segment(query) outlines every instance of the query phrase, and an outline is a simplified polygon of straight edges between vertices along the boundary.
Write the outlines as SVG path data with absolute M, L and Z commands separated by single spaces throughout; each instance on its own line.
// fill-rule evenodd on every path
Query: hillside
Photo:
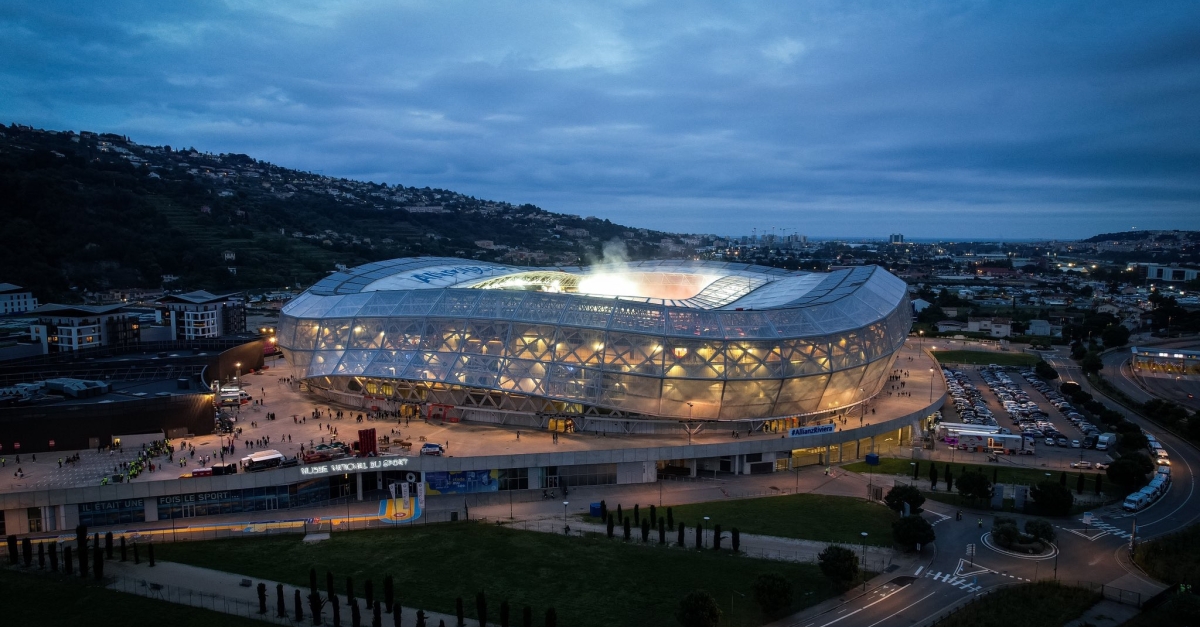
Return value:
M 547 212 L 535 206 L 483 200 L 446 190 L 346 180 L 288 169 L 239 154 L 211 154 L 165 146 L 143 146 L 119 135 L 47 131 L 14 125 L 0 129 L 0 280 L 31 288 L 42 300 L 71 300 L 83 291 L 133 287 L 210 290 L 306 286 L 341 265 L 352 266 L 370 261 L 412 255 L 447 255 L 531 265 L 568 264 L 601 256 L 605 242 L 622 239 L 632 259 L 662 256 L 680 240 L 668 234 L 626 227 L 603 220 Z

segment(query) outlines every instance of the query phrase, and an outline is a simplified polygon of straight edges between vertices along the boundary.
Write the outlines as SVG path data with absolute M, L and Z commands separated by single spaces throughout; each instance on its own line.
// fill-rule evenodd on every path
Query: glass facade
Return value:
M 690 298 L 609 297 L 528 289 L 513 289 L 510 274 L 525 282 L 559 274 L 586 275 L 596 269 L 528 270 L 447 258 L 420 258 L 380 262 L 329 276 L 286 306 L 279 321 L 278 344 L 311 385 L 405 400 L 425 399 L 425 390 L 492 390 L 507 398 L 531 398 L 555 403 L 511 408 L 559 411 L 591 407 L 652 417 L 687 419 L 756 419 L 812 414 L 853 404 L 873 395 L 883 386 L 894 352 L 901 347 L 912 323 L 904 282 L 878 267 L 866 266 L 821 273 L 803 273 L 739 264 L 680 261 L 643 262 L 626 266 L 621 277 L 716 277 Z M 630 292 L 654 292 L 658 285 L 640 286 Z
M 159 519 L 184 518 L 285 509 L 315 504 L 331 499 L 331 487 L 329 478 L 320 478 L 290 485 L 191 493 L 159 497 L 157 503 Z
M 128 523 L 139 523 L 145 521 L 145 499 L 139 498 L 135 499 L 128 499 L 78 504 L 79 523 L 88 526 L 101 526 Z

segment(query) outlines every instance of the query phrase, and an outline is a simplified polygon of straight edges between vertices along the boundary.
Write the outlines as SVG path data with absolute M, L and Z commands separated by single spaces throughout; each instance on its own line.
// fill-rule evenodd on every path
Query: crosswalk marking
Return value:
M 940 582 L 946 583 L 965 591 L 974 592 L 981 590 L 983 587 L 972 583 L 970 579 L 956 577 L 951 573 L 942 573 L 939 571 L 926 571 L 925 576 Z
M 1123 539 L 1129 539 L 1132 534 L 1128 531 L 1105 522 L 1093 520 L 1090 527 L 1101 530 Z M 1081 518 L 1079 522 L 1083 522 Z

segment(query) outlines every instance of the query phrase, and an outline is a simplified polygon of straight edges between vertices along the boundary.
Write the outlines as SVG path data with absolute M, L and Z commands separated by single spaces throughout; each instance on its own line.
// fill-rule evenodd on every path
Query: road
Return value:
M 965 513 L 963 521 L 955 521 L 955 511 L 944 504 L 926 501 L 926 514 L 937 534 L 936 547 L 925 547 L 920 564 L 906 572 L 897 571 L 876 579 L 866 592 L 856 591 L 779 622 L 773 627 L 869 627 L 929 624 L 955 606 L 988 589 L 1024 581 L 1053 578 L 1070 583 L 1095 582 L 1139 593 L 1147 599 L 1163 587 L 1142 574 L 1129 558 L 1129 545 L 1135 530 L 1139 541 L 1179 530 L 1200 520 L 1194 470 L 1200 467 L 1200 456 L 1194 447 L 1109 400 L 1105 403 L 1155 435 L 1172 457 L 1173 485 L 1165 496 L 1135 516 L 1121 511 L 1118 505 L 1096 510 L 1093 523 L 1085 525 L 1080 518 L 1056 522 L 1058 557 L 1028 558 L 992 546 L 988 535 L 994 516 Z M 1118 351 L 1105 356 L 1105 372 L 1118 388 L 1140 402 L 1153 398 L 1128 372 L 1129 352 Z M 1101 400 L 1106 400 L 1088 384 L 1077 364 L 1064 355 L 1047 355 L 1046 360 L 1058 370 L 1062 381 L 1075 381 Z M 975 545 L 975 557 L 967 557 L 967 545 Z M 1021 526 L 1030 517 L 1016 516 Z M 1163 381 L 1165 387 L 1175 382 Z

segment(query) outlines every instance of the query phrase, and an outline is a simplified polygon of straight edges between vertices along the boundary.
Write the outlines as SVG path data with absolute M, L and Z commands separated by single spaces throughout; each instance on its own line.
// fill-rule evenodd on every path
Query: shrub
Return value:
M 1052 524 L 1048 521 L 1041 519 L 1031 519 L 1026 521 L 1024 530 L 1026 534 L 1034 539 L 1044 542 L 1053 542 L 1056 537 L 1056 533 Z
M 764 615 L 769 618 L 774 618 L 790 607 L 793 601 L 793 587 L 786 577 L 773 573 L 769 573 L 758 576 L 753 585 L 753 594 L 755 602 L 760 606 Z
M 677 621 L 684 627 L 717 627 L 722 613 L 714 598 L 706 592 L 697 589 L 685 596 L 680 602 L 676 614 Z
M 935 534 L 931 524 L 921 516 L 907 516 L 899 519 L 892 524 L 894 541 L 906 551 L 912 551 L 917 550 L 917 545 L 927 545 L 935 540 Z
M 1050 516 L 1065 516 L 1069 514 L 1073 503 L 1074 497 L 1068 489 L 1058 483 L 1051 481 L 1043 481 L 1034 486 L 1030 491 L 1030 495 L 1033 501 L 1033 509 L 1040 514 Z
M 858 575 L 858 558 L 854 551 L 837 545 L 829 545 L 818 555 L 818 565 L 823 574 L 828 578 L 836 589 L 844 590 L 855 581 Z
M 922 510 L 921 506 L 925 501 L 925 497 L 922 496 L 919 489 L 914 486 L 900 485 L 896 485 L 888 491 L 884 498 L 884 502 L 889 508 L 898 513 L 902 512 L 905 502 L 910 506 L 910 514 L 919 514 Z

